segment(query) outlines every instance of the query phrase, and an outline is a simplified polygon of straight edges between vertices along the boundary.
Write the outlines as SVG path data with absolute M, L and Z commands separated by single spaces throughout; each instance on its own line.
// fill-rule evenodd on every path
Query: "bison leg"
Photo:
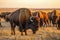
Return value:
M 16 25 L 14 23 L 13 28 L 13 33 L 15 36 L 15 29 Z
M 15 27 L 16 25 L 12 23 L 11 24 L 11 34 L 14 35 L 15 35 Z
M 20 22 L 19 30 L 21 33 L 22 36 L 23 34 L 23 28 L 21 23 Z
M 28 26 L 27 22 L 26 22 L 23 27 L 25 28 L 23 28 L 24 30 L 26 36 L 27 34 L 26 29 L 27 31 L 27 24 Z
M 35 30 L 31 30 L 33 31 L 33 35 L 34 34 L 37 32 Z
M 38 26 L 33 26 L 35 27 L 32 27 L 33 34 L 35 34 L 38 28 L 36 27 Z
M 25 35 L 27 35 L 26 29 L 24 29 Z
M 28 26 L 25 26 L 24 29 L 25 35 L 27 35 L 27 31 L 26 33 L 27 28 L 26 27 Z

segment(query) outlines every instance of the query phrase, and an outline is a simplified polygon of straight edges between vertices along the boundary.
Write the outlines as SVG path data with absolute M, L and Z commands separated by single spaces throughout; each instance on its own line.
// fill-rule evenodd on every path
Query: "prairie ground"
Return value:
M 29 30 L 27 30 L 27 35 L 28 33 L 27 37 L 26 35 L 21 36 L 21 34 L 18 29 L 18 25 L 15 30 L 16 31 L 16 35 L 14 36 L 15 35 L 11 35 L 11 30 L 9 22 L 2 22 L 2 27 L 0 27 L 0 40 L 60 40 L 60 30 L 56 30 L 58 29 L 55 27 L 40 27 L 38 31 L 37 30 L 36 34 L 32 34 L 32 32 L 29 28 Z

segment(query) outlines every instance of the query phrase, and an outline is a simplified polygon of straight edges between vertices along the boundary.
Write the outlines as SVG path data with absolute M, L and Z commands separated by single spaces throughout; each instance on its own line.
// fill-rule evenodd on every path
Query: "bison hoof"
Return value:
M 21 34 L 22 36 L 24 35 L 22 34 Z
M 27 35 L 26 33 L 25 35 Z
M 36 32 L 33 32 L 34 35 Z
M 59 26 L 57 29 L 60 30 Z
M 12 32 L 11 35 L 14 35 Z
M 15 33 L 11 33 L 11 35 L 15 35 Z

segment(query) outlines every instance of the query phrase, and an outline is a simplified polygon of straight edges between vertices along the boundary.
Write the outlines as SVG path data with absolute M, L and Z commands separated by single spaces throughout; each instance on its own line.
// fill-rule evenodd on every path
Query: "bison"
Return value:
M 23 34 L 24 31 L 26 36 L 27 34 L 26 30 L 29 29 L 31 29 L 33 32 L 34 35 L 38 29 L 38 23 L 36 19 L 36 17 L 32 16 L 31 11 L 29 9 L 25 8 L 21 8 L 17 10 L 8 15 L 5 16 L 6 21 L 9 21 L 11 25 L 11 34 L 14 35 L 15 35 L 15 29 L 16 25 L 19 26 L 19 30 L 21 33 L 22 36 Z M 32 21 L 31 22 L 31 20 L 32 20 Z

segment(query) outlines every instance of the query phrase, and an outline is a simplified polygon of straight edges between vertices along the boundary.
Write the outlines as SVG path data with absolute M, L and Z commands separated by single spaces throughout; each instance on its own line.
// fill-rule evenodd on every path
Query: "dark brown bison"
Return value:
M 1 20 L 1 18 L 4 18 L 5 20 L 5 16 L 11 13 L 12 12 L 1 12 L 0 15 L 0 27 L 2 27 Z
M 0 16 L 1 18 L 5 18 L 5 16 L 10 14 L 12 12 L 1 12 Z
M 11 14 L 5 16 L 6 21 L 9 21 L 11 25 L 11 34 L 15 35 L 15 29 L 16 25 L 19 26 L 19 29 L 21 33 L 22 36 L 23 34 L 24 31 L 26 36 L 27 35 L 26 30 L 28 29 L 32 29 L 33 33 L 34 34 L 35 34 L 38 28 L 38 23 L 35 17 L 31 15 L 31 13 L 29 9 L 25 8 L 21 8 L 17 10 Z M 31 22 L 31 20 L 32 20 L 32 21 Z
M 56 10 L 52 10 L 54 11 L 48 12 L 48 17 L 51 25 L 51 21 L 54 27 L 54 24 L 56 24 L 57 17 L 56 12 Z
M 38 11 L 34 12 L 33 11 L 32 16 L 34 16 L 38 22 L 38 26 L 40 27 L 40 12 Z
M 56 28 L 60 30 L 60 15 L 57 20 L 58 28 Z

